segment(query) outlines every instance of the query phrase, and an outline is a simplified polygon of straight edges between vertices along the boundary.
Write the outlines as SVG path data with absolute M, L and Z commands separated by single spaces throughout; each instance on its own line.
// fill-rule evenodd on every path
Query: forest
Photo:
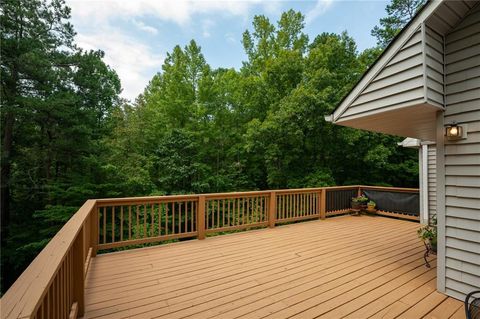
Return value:
M 254 16 L 250 28 L 243 33 L 242 42 L 247 58 L 240 69 L 212 68 L 206 60 L 199 45 L 193 39 L 187 45 L 177 45 L 168 53 L 162 67 L 134 102 L 121 99 L 121 83 L 114 69 L 105 64 L 103 51 L 85 51 L 76 45 L 74 28 L 70 21 L 71 11 L 62 0 L 4 0 L 1 5 L 1 242 L 2 293 L 7 289 L 50 239 L 88 198 L 219 192 L 358 184 L 418 187 L 417 152 L 396 145 L 402 138 L 334 126 L 324 120 L 399 31 L 425 1 L 419 0 L 393 0 L 386 8 L 386 15 L 371 32 L 379 41 L 376 47 L 359 52 L 354 39 L 345 32 L 338 34 L 321 32 L 313 39 L 304 34 L 304 14 L 292 10 L 286 11 L 275 22 L 262 15 Z

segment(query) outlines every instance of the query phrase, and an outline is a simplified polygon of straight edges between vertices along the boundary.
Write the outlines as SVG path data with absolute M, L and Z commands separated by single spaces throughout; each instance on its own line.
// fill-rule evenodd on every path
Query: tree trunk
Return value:
M 1 222 L 1 231 L 0 235 L 3 241 L 6 237 L 6 236 L 9 223 L 10 219 L 10 213 L 9 209 L 10 203 L 10 188 L 9 183 L 11 167 L 11 163 L 10 161 L 13 143 L 13 130 L 15 119 L 13 113 L 9 112 L 5 115 L 4 137 L 1 164 L 1 194 L 0 192 L 1 200 L 0 204 Z

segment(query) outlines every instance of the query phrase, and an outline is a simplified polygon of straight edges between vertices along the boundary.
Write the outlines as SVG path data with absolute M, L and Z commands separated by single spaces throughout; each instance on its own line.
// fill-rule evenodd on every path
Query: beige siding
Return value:
M 444 53 L 443 44 L 444 40 L 442 35 L 438 34 L 435 30 L 426 25 L 424 34 L 425 38 L 425 46 L 424 44 L 425 51 L 424 55 L 425 59 L 426 92 L 426 98 L 429 103 L 440 107 L 444 107 L 444 81 L 443 77 L 444 71 Z
M 446 102 L 445 123 L 455 122 L 468 124 L 468 135 L 467 139 L 455 142 L 447 142 L 445 149 L 445 216 L 446 247 L 445 256 L 445 278 L 446 292 L 452 296 L 461 297 L 465 294 L 480 287 L 480 153 L 480 5 L 476 5 L 471 12 L 445 36 L 445 62 Z
M 437 203 L 436 186 L 437 188 L 436 169 L 436 145 L 428 145 L 428 155 L 427 164 L 428 170 L 427 174 L 428 182 L 428 204 L 429 220 L 431 221 L 433 217 L 436 217 Z
M 357 97 L 345 113 L 344 117 L 372 110 L 402 105 L 413 105 L 425 102 L 424 91 L 425 80 L 423 76 L 422 30 L 420 26 L 416 31 L 402 46 L 400 49 Z

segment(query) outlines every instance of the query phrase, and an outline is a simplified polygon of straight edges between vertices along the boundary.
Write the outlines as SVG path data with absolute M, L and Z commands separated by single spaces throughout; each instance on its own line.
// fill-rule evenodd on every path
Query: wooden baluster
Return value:
M 246 214 L 245 209 L 246 205 L 245 203 L 245 199 L 243 196 L 242 201 L 242 225 L 245 225 L 246 223 Z
M 97 254 L 97 250 L 99 239 L 99 219 L 98 208 L 96 207 L 92 210 L 90 218 L 92 227 L 92 229 L 90 233 L 90 239 L 92 250 L 92 257 L 95 257 Z
M 45 318 L 50 318 L 51 316 L 51 306 L 52 302 L 51 293 L 51 289 L 48 289 L 47 292 L 45 299 L 46 297 L 46 308 L 45 310 L 46 314 Z
M 205 234 L 205 222 L 206 218 L 205 213 L 205 209 L 206 203 L 205 196 L 201 195 L 200 195 L 198 200 L 197 219 L 197 225 L 198 239 L 201 240 L 205 239 L 206 235 Z
M 209 213 L 211 201 L 209 200 L 207 201 L 206 202 L 206 206 L 205 210 L 206 209 L 205 213 L 206 221 L 206 229 L 209 229 Z
M 68 254 L 67 252 L 66 264 L 66 268 L 67 278 L 66 276 L 67 283 L 67 287 L 66 291 L 67 295 L 67 300 L 68 310 L 69 312 L 72 304 L 71 293 L 71 275 L 72 277 L 71 268 L 71 254 L 72 250 L 70 250 Z
M 285 196 L 286 204 L 286 215 L 285 217 L 286 219 L 289 218 L 290 210 L 290 195 L 286 194 L 288 195 L 283 195 Z
M 262 217 L 261 214 L 260 208 L 260 204 L 262 197 L 257 197 L 256 200 L 256 214 L 257 222 L 261 222 Z
M 115 242 L 115 206 L 112 206 L 112 225 L 111 229 L 112 233 L 112 243 Z
M 124 206 L 122 205 L 120 208 L 120 241 L 123 241 L 123 223 L 124 225 L 123 216 L 123 210 Z
M 308 193 L 303 193 L 303 216 L 308 216 Z
M 264 222 L 265 220 L 264 212 L 263 207 L 264 196 L 261 196 L 260 199 L 259 205 L 260 205 L 259 209 L 260 215 L 260 222 Z
M 140 213 L 140 205 L 137 205 L 136 208 L 136 227 L 137 237 L 140 230 L 139 228 L 140 226 L 140 221 L 139 217 Z
M 162 235 L 161 226 L 162 218 L 163 204 L 159 203 L 157 203 L 158 207 L 158 236 L 160 236 Z
M 185 208 L 184 213 L 185 211 L 185 215 L 184 228 L 185 226 L 184 232 L 186 233 L 188 232 L 187 227 L 188 229 L 188 202 L 186 201 L 183 203 L 185 204 Z
M 66 261 L 66 256 L 62 264 L 62 287 L 63 293 L 62 291 L 63 299 L 63 316 L 66 317 L 68 316 L 69 308 L 67 294 L 67 280 Z
M 128 207 L 129 220 L 128 218 L 128 239 L 131 240 L 132 230 L 132 213 L 131 208 L 132 208 L 130 204 Z
M 310 194 L 309 193 L 305 193 L 305 215 L 308 216 L 310 215 L 309 210 L 310 205 L 309 207 Z
M 287 204 L 286 215 L 286 219 L 290 218 L 291 216 L 291 194 L 286 194 L 288 195 L 284 195 L 286 196 Z
M 182 213 L 182 204 L 180 201 L 178 204 L 178 233 L 181 233 L 181 227 L 182 223 L 181 219 Z
M 53 302 L 52 307 L 52 314 L 54 318 L 58 318 L 58 293 L 57 282 L 56 278 L 54 278 L 51 285 L 52 292 L 53 298 L 52 297 Z
M 73 298 L 74 302 L 77 302 L 78 308 L 78 316 L 81 317 L 84 315 L 84 265 L 85 259 L 83 254 L 84 250 L 83 243 L 84 245 L 84 233 L 82 228 L 74 242 L 73 247 L 73 294 Z
M 195 231 L 194 226 L 194 220 L 195 212 L 196 202 L 192 201 L 191 202 L 191 211 L 190 216 L 191 214 L 190 218 L 191 217 L 190 221 L 191 225 L 191 232 L 194 232 Z
M 169 202 L 165 203 L 165 235 L 168 235 L 169 231 L 168 233 L 168 211 L 169 211 L 168 207 L 168 203 Z
M 150 232 L 150 236 L 153 237 L 154 235 L 154 203 L 151 203 L 151 221 Z
M 251 219 L 250 206 L 250 199 L 252 198 L 247 197 L 246 199 L 245 197 L 246 203 L 246 222 L 247 224 L 251 223 Z
M 62 266 L 63 270 L 62 280 L 63 282 L 63 317 L 68 317 L 68 315 L 70 308 L 68 292 L 69 285 L 68 278 L 68 254 L 69 256 L 68 252 L 65 256 Z M 44 298 L 43 303 L 44 305 L 46 300 L 44 296 Z
M 315 201 L 316 193 L 312 193 L 311 196 L 311 213 L 312 215 L 316 215 L 315 205 Z
M 301 194 L 294 194 L 294 218 L 298 217 L 299 211 L 300 211 L 299 206 L 300 202 L 299 199 L 299 195 Z
M 305 212 L 305 193 L 301 193 L 300 196 L 300 206 L 301 204 L 300 216 L 302 217 L 306 215 Z
M 63 282 L 62 267 L 60 264 L 60 266 L 57 273 L 59 285 L 59 302 L 58 300 L 59 306 L 59 317 L 62 318 L 63 318 L 64 314 L 64 301 L 63 299 L 64 295 L 63 286 Z
M 284 209 L 284 200 L 282 195 L 281 194 L 277 196 L 278 198 L 278 204 L 279 206 L 277 210 L 278 212 L 278 219 L 283 219 Z
M 149 237 L 147 235 L 147 206 L 146 202 L 143 206 L 144 208 L 144 212 L 143 217 L 144 221 L 143 225 L 144 223 L 143 232 L 143 238 Z
M 175 234 L 175 202 L 172 202 L 172 234 Z
M 301 194 L 295 194 L 296 208 L 295 207 L 296 213 L 294 217 L 299 217 L 301 212 L 301 207 L 300 209 L 301 201 Z
M 237 217 L 236 219 L 237 225 L 240 225 L 240 199 L 239 197 L 235 199 L 237 203 Z
M 223 199 L 222 202 L 222 227 L 225 227 L 225 203 L 226 199 Z
M 230 209 L 231 200 L 229 198 L 227 201 L 227 210 L 228 220 L 227 218 L 228 222 L 228 226 L 231 226 L 232 224 Z
M 217 199 L 217 225 L 216 223 L 217 227 L 218 228 L 223 226 L 220 226 L 220 201 L 221 200 Z
M 106 205 L 103 210 L 103 242 L 105 245 L 106 241 L 106 214 L 107 216 L 106 209 Z

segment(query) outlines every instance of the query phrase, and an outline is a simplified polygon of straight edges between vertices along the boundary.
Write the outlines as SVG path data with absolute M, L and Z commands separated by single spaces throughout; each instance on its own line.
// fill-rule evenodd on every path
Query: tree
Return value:
M 22 1 L 18 0 L 7 0 L 2 3 L 0 24 L 1 30 L 1 67 L 2 110 L 1 114 L 2 138 L 1 177 L 1 220 L 2 226 L 1 237 L 5 239 L 10 219 L 11 190 L 10 183 L 12 164 L 12 160 L 15 156 L 16 150 L 16 139 L 33 108 L 32 103 L 37 95 L 44 93 L 49 89 L 49 85 L 55 76 L 63 71 L 66 62 L 59 48 L 63 50 L 72 50 L 74 33 L 71 24 L 66 20 L 71 16 L 68 8 L 64 7 L 63 2 L 58 0 L 47 3 L 47 1 L 33 0 Z
M 62 0 L 45 1 L 37 0 L 7 0 L 2 3 L 1 20 L 1 75 L 2 111 L 1 115 L 2 141 L 1 177 L 2 183 L 1 205 L 2 223 L 2 278 L 7 287 L 13 277 L 34 255 L 87 198 L 98 197 L 102 182 L 98 173 L 101 167 L 97 156 L 100 152 L 99 141 L 108 131 L 110 113 L 117 107 L 120 82 L 116 73 L 103 63 L 103 52 L 97 51 L 83 52 L 73 44 L 74 30 L 69 22 L 70 10 Z
M 387 46 L 400 31 L 414 16 L 419 9 L 425 4 L 426 0 L 392 0 L 390 4 L 386 6 L 387 17 L 381 18 L 380 21 L 380 26 L 375 26 L 371 33 L 375 37 L 377 38 L 377 45 L 383 48 Z

